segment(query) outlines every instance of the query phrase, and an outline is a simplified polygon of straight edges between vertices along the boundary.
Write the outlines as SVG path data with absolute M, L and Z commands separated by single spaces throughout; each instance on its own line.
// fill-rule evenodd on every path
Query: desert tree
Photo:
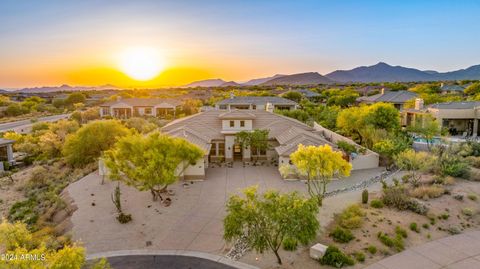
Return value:
M 283 263 L 278 252 L 284 240 L 294 241 L 300 243 L 305 244 L 314 239 L 319 228 L 319 223 L 316 217 L 318 210 L 318 206 L 314 200 L 310 199 L 305 199 L 296 192 L 281 194 L 277 191 L 270 190 L 260 195 L 257 192 L 257 186 L 247 188 L 243 191 L 244 197 L 238 195 L 234 195 L 229 198 L 227 205 L 227 215 L 224 220 L 224 238 L 228 241 L 241 238 L 246 238 L 248 246 L 261 253 L 269 249 L 274 252 L 279 264 Z
M 236 142 L 240 144 L 243 148 L 250 148 L 253 154 L 254 149 L 257 153 L 257 157 L 259 152 L 268 150 L 269 146 L 268 141 L 269 130 L 263 129 L 256 129 L 250 132 L 248 131 L 242 131 L 237 133 L 235 138 Z
M 154 200 L 158 199 L 163 200 L 161 193 L 165 192 L 168 186 L 174 183 L 189 165 L 195 165 L 197 161 L 204 156 L 204 152 L 197 146 L 181 138 L 176 138 L 157 132 L 153 132 L 146 136 L 139 134 L 133 134 L 120 138 L 113 148 L 105 152 L 104 159 L 106 165 L 110 171 L 109 177 L 114 180 L 120 180 L 128 185 L 133 186 L 141 191 L 150 191 Z
M 329 145 L 317 146 L 309 146 L 299 145 L 298 150 L 290 155 L 291 160 L 301 174 L 305 175 L 307 180 L 307 189 L 310 196 L 316 200 L 320 206 L 325 195 L 327 186 L 333 177 L 342 177 L 349 176 L 352 168 L 352 165 L 343 158 L 342 152 L 334 151 Z
M 433 164 L 433 159 L 428 153 L 424 152 L 416 152 L 412 149 L 408 149 L 396 155 L 395 160 L 395 164 L 400 168 L 409 171 L 410 175 L 410 182 L 414 187 L 418 186 L 420 178 L 418 175 L 418 171 L 422 170 L 429 166 L 429 165 Z

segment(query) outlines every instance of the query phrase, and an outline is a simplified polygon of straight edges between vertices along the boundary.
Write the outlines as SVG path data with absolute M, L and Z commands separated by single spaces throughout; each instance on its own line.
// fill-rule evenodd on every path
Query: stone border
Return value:
M 124 250 L 103 252 L 87 255 L 87 261 L 103 258 L 131 256 L 181 256 L 194 257 L 208 260 L 212 261 L 229 266 L 239 269 L 258 269 L 260 268 L 251 265 L 232 260 L 225 257 L 220 256 L 208 253 L 199 252 L 195 251 L 175 250 L 144 250 L 139 249 L 135 250 Z

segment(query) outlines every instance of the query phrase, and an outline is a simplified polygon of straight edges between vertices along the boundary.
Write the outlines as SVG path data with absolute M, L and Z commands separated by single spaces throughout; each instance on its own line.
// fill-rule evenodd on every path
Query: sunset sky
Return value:
M 0 88 L 11 88 L 68 84 L 73 85 L 91 85 L 112 84 L 125 87 L 154 87 L 178 85 L 201 79 L 214 78 L 241 81 L 257 77 L 313 71 L 323 74 L 339 69 L 348 69 L 361 65 L 371 65 L 383 60 L 389 64 L 442 71 L 464 68 L 480 63 L 480 1 L 373 1 L 246 1 L 87 1 L 29 1 L 1 0 L 0 5 Z M 132 56 L 126 52 L 133 48 L 144 48 L 155 53 L 143 55 L 146 61 L 154 59 L 154 70 L 133 70 L 141 73 L 159 69 L 159 75 L 146 81 L 136 80 L 124 70 L 124 58 Z

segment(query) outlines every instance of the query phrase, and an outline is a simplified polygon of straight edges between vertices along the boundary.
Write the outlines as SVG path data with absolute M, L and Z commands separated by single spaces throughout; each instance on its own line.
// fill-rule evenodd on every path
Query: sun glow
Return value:
M 152 48 L 146 47 L 138 47 L 134 48 L 130 48 L 123 51 L 120 55 L 119 60 L 120 70 L 130 77 L 136 80 L 143 81 L 151 80 L 152 79 L 159 75 L 159 74 L 165 67 L 165 61 L 158 51 Z

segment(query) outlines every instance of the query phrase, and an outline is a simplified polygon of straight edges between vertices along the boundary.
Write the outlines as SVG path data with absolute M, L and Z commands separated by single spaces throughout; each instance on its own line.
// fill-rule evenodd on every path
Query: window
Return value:
M 252 109 L 255 110 L 256 109 L 256 105 L 252 105 Z
M 240 127 L 245 127 L 245 121 L 241 120 L 243 121 L 240 121 Z
M 211 145 L 210 154 L 208 155 L 212 156 L 216 156 L 217 154 L 216 148 L 216 144 L 214 143 L 212 143 Z
M 219 109 L 224 110 L 228 109 L 227 108 L 227 106 L 225 105 L 221 105 L 220 104 Z
M 145 108 L 144 112 L 145 110 L 145 114 L 149 115 L 152 114 L 152 108 Z
M 234 127 L 234 121 L 230 121 L 229 125 L 231 126 L 229 127 Z
M 109 115 L 110 113 L 110 108 L 108 107 L 103 107 L 102 110 L 102 114 L 105 115 Z
M 224 156 L 225 154 L 225 143 L 218 143 L 218 156 Z

